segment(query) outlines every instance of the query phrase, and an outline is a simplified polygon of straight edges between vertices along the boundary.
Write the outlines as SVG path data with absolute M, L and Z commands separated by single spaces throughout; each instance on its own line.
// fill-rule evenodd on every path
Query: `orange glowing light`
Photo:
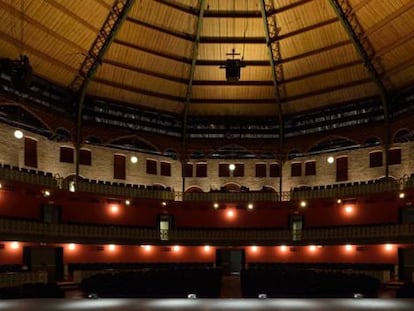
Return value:
M 258 251 L 258 247 L 256 246 L 251 246 L 251 251 L 253 252 L 257 252 Z
M 114 214 L 118 214 L 120 210 L 118 205 L 112 205 L 110 208 L 111 213 Z
M 346 246 L 345 244 L 345 249 L 347 252 L 351 252 L 353 250 L 353 246 L 349 244 L 347 244 Z
M 350 205 L 346 205 L 344 210 L 347 215 L 350 215 L 354 213 L 354 207 Z
M 116 250 L 116 245 L 112 244 L 111 244 L 109 245 L 108 246 L 108 250 L 112 252 Z
M 310 245 L 309 247 L 309 251 L 311 252 L 315 252 L 317 249 L 318 248 L 314 245 Z
M 72 243 L 71 243 L 69 244 L 68 245 L 68 249 L 72 251 L 76 249 L 76 244 Z
M 205 245 L 204 247 L 204 251 L 206 252 L 210 252 L 211 248 L 209 245 Z
M 19 247 L 19 242 L 13 241 L 15 242 L 11 242 L 10 244 L 10 248 L 14 250 L 17 250 Z
M 391 244 L 385 244 L 384 248 L 385 248 L 386 251 L 392 251 L 394 248 L 395 247 Z
M 287 252 L 288 248 L 286 245 L 281 245 L 279 248 L 281 252 Z
M 144 245 L 142 246 L 145 251 L 147 252 L 151 251 L 152 248 L 151 245 Z
M 230 218 L 234 218 L 235 214 L 236 213 L 232 210 L 228 210 L 227 213 L 227 217 Z
M 173 247 L 173 251 L 175 252 L 179 252 L 180 250 L 180 246 L 176 245 Z

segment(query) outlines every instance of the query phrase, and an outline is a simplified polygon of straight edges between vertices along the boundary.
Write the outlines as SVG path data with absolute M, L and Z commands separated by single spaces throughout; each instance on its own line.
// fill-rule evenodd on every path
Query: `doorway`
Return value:
M 245 265 L 245 251 L 242 249 L 216 249 L 216 266 L 221 267 L 224 275 L 239 275 L 241 270 Z
M 64 276 L 63 253 L 63 247 L 41 247 L 24 247 L 23 252 L 23 262 L 25 266 L 27 266 L 29 271 L 34 272 L 40 271 L 47 272 L 47 279 L 48 283 L 55 283 L 60 280 L 62 280 Z

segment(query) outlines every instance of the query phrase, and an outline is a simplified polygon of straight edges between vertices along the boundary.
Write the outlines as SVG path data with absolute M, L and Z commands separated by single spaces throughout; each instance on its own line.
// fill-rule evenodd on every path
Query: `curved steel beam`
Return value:
M 280 64 L 281 57 L 279 40 L 277 39 L 278 35 L 278 30 L 276 18 L 276 14 L 269 14 L 276 9 L 274 9 L 273 0 L 260 0 L 260 5 L 264 26 L 266 40 L 266 44 L 268 49 L 269 59 L 272 75 L 274 90 L 274 97 L 278 112 L 279 130 L 279 141 L 280 167 L 283 167 L 283 139 L 284 135 L 283 114 L 281 100 L 281 83 L 284 79 L 283 74 L 283 69 L 281 63 Z M 282 173 L 280 173 L 279 188 L 279 194 L 282 194 Z
M 378 61 L 374 64 L 375 59 L 374 58 L 375 52 L 371 45 L 367 39 L 362 40 L 364 32 L 355 15 L 355 13 L 348 1 L 349 0 L 329 0 L 335 12 L 339 18 L 343 26 L 355 48 L 362 60 L 378 90 L 381 100 L 383 108 L 385 128 L 385 176 L 388 177 L 389 173 L 388 153 L 390 144 L 390 131 L 388 93 L 381 76 L 384 71 L 381 65 Z
M 193 84 L 199 45 L 200 41 L 203 20 L 206 4 L 206 0 L 199 0 L 199 12 L 195 39 L 193 47 L 191 65 L 189 75 L 189 79 L 188 86 L 186 91 L 186 95 L 183 114 L 183 130 L 182 136 L 183 142 L 181 158 L 182 160 L 182 191 L 185 192 L 185 162 L 187 158 L 187 129 L 188 113 L 192 92 L 192 88 Z
M 77 154 L 75 162 L 76 170 L 76 180 L 79 175 L 79 160 L 81 141 L 82 111 L 88 87 L 104 57 L 117 33 L 124 21 L 125 21 L 129 11 L 136 0 L 116 0 L 113 5 L 107 17 L 81 66 L 77 75 L 71 85 L 71 89 L 78 92 L 77 115 L 77 121 L 76 125 L 77 129 L 76 134 L 76 154 Z

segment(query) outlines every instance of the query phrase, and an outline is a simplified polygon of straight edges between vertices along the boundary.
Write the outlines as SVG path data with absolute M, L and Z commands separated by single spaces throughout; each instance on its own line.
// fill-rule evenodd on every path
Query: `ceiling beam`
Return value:
M 271 37 L 271 41 L 278 40 L 282 40 L 307 32 L 333 24 L 339 21 L 338 18 L 332 18 L 315 24 L 300 28 L 301 29 L 284 34 L 278 35 L 277 38 Z
M 188 41 L 192 41 L 192 42 L 196 39 L 193 35 L 186 33 L 173 30 L 169 29 L 156 25 L 141 21 L 135 18 L 129 17 L 127 17 L 127 21 L 136 25 L 144 27 L 160 32 L 164 34 L 170 35 L 175 37 L 181 39 Z
M 42 0 L 45 2 L 54 7 L 66 15 L 77 21 L 79 23 L 91 31 L 91 32 L 96 33 L 100 30 L 85 20 L 83 19 L 73 12 L 65 7 L 64 5 L 60 3 L 55 0 Z
M 383 109 L 385 130 L 384 136 L 385 148 L 385 176 L 388 177 L 389 175 L 388 152 L 390 143 L 390 128 L 388 108 L 389 105 L 388 100 L 388 93 L 383 81 L 380 73 L 377 68 L 383 72 L 385 72 L 378 60 L 376 64 L 373 63 L 374 50 L 367 39 L 361 40 L 364 32 L 355 15 L 352 11 L 352 8 L 347 0 L 329 0 L 335 12 L 339 18 L 345 30 L 353 44 L 357 53 L 358 53 L 365 65 L 372 80 L 376 86 L 380 95 Z
M 86 53 L 87 51 L 86 49 L 74 42 L 59 34 L 47 27 L 37 21 L 29 16 L 25 14 L 24 17 L 24 21 L 31 25 L 50 36 L 62 42 L 68 46 L 72 48 L 79 53 Z M 8 11 L 14 18 L 18 19 L 22 18 L 22 12 L 14 7 L 10 5 L 0 1 L 0 8 L 4 11 Z
M 116 0 L 110 10 L 89 51 L 79 69 L 78 74 L 71 84 L 71 88 L 75 91 L 78 91 L 77 115 L 76 130 L 76 152 L 77 154 L 75 162 L 76 176 L 77 180 L 79 176 L 79 161 L 80 149 L 82 141 L 81 134 L 83 105 L 85 100 L 88 87 L 96 72 L 118 31 L 125 20 L 130 10 L 135 2 L 135 0 Z
M 212 37 L 210 36 L 200 37 L 200 43 L 207 44 L 232 44 L 230 43 L 239 44 L 244 44 L 242 43 L 251 44 L 266 44 L 266 37 L 220 37 L 216 36 Z M 307 32 L 330 25 L 339 21 L 338 18 L 334 18 L 324 21 L 305 27 L 299 29 L 288 33 L 276 36 L 272 35 L 270 38 L 270 42 L 278 41 L 290 38 L 301 34 Z
M 321 89 L 308 92 L 292 96 L 284 97 L 286 98 L 281 99 L 281 103 L 287 103 L 292 101 L 301 100 L 310 97 L 317 96 L 333 92 L 352 87 L 356 87 L 365 84 L 374 82 L 369 78 L 365 78 L 363 79 L 354 81 L 343 84 L 328 87 Z M 253 99 L 218 99 L 200 98 L 196 98 L 192 100 L 192 104 L 270 104 L 275 102 L 275 98 Z
M 359 0 L 361 1 L 357 2 L 351 10 L 352 10 L 351 12 L 355 14 L 358 11 L 370 2 L 373 0 Z
M 141 88 L 134 86 L 126 85 L 123 83 L 112 81 L 106 79 L 100 78 L 96 78 L 92 81 L 95 83 L 98 83 L 106 85 L 112 87 L 128 91 L 139 94 L 163 99 L 172 101 L 183 102 L 185 101 L 185 98 L 183 97 L 176 96 L 158 92 L 156 92 Z
M 199 9 L 193 8 L 195 7 L 185 5 L 177 1 L 173 0 L 154 0 L 157 2 L 170 7 L 179 11 L 195 16 L 199 16 Z
M 117 44 L 133 49 L 141 51 L 146 53 L 164 58 L 170 60 L 180 62 L 180 63 L 191 64 L 191 59 L 187 57 L 181 56 L 175 54 L 163 52 L 159 50 L 155 50 L 147 48 L 143 46 L 141 46 L 135 43 L 131 43 L 123 40 L 118 39 L 114 39 L 113 43 Z
M 362 34 L 362 38 L 365 38 L 376 32 L 384 27 L 389 25 L 389 23 L 405 13 L 414 7 L 414 1 L 409 1 L 404 5 L 402 6 L 384 19 L 377 23 L 373 26 L 367 29 L 363 35 Z
M 154 77 L 183 84 L 188 84 L 188 80 L 187 79 L 179 78 L 179 77 L 152 71 L 143 68 L 130 65 L 116 61 L 114 60 L 106 59 L 102 61 L 105 64 L 124 69 L 137 73 L 143 74 Z
M 379 57 L 380 57 L 389 52 L 394 50 L 400 46 L 413 39 L 414 39 L 414 31 L 412 31 L 408 33 L 401 37 L 397 37 L 396 35 L 397 40 L 389 44 L 388 44 L 381 49 L 376 52 L 376 56 Z
M 274 7 L 267 11 L 267 14 L 271 15 L 275 14 L 279 14 L 285 11 L 292 10 L 304 5 L 308 3 L 312 2 L 312 0 L 300 0 L 285 6 L 277 8 Z

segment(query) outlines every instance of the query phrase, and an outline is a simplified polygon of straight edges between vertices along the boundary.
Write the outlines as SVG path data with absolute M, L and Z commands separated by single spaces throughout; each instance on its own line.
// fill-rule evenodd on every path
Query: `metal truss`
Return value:
M 126 17 L 127 13 L 132 6 L 135 0 L 116 0 L 111 9 L 107 17 L 96 38 L 86 56 L 79 70 L 77 75 L 70 85 L 71 89 L 76 92 L 82 89 L 85 81 L 91 79 L 98 67 L 102 62 L 104 56 L 120 26 Z
M 280 162 L 283 163 L 284 157 L 283 145 L 284 135 L 283 113 L 281 101 L 282 95 L 286 93 L 282 85 L 283 79 L 283 70 L 281 60 L 280 43 L 278 39 L 279 29 L 277 25 L 276 14 L 272 14 L 275 10 L 273 0 L 260 0 L 261 13 L 263 19 L 267 46 L 268 50 L 270 66 L 272 71 L 272 75 L 274 88 L 274 95 L 278 113 L 279 129 L 279 149 L 278 154 L 280 154 Z M 279 183 L 280 187 L 279 191 L 281 194 L 282 188 L 281 189 L 282 182 L 282 174 L 280 174 L 280 179 Z
M 370 43 L 361 26 L 357 18 L 353 9 L 348 0 L 329 0 L 353 44 L 356 50 L 360 56 L 371 77 L 371 78 L 376 85 L 382 102 L 384 116 L 385 128 L 385 176 L 388 177 L 389 175 L 388 152 L 390 143 L 390 129 L 388 108 L 389 104 L 389 98 L 386 85 L 385 84 L 386 81 L 383 79 L 385 71 L 380 62 L 379 58 L 375 57 L 375 51 Z

